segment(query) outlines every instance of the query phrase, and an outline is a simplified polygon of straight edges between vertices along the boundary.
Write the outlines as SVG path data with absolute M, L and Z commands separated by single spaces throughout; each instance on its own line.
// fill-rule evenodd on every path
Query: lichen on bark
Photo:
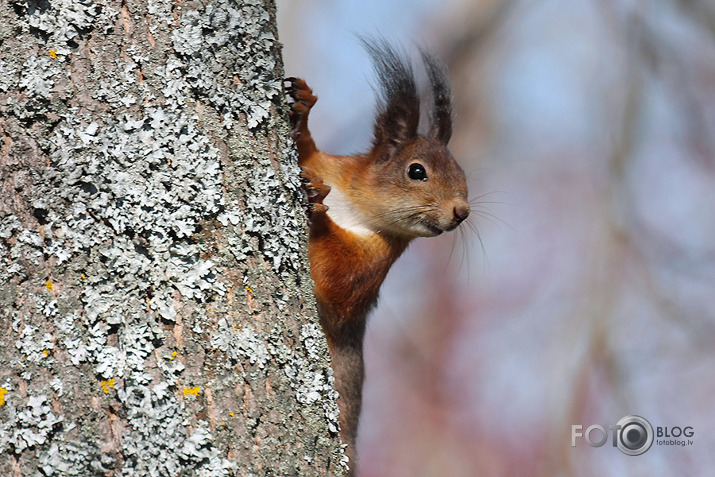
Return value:
M 325 342 L 317 324 L 305 252 L 306 241 L 295 154 L 290 140 L 282 89 L 282 69 L 272 1 L 171 2 L 160 0 L 114 2 L 25 0 L 0 10 L 3 53 L 0 57 L 0 129 L 2 136 L 0 198 L 0 472 L 9 475 L 312 475 L 342 472 L 335 399 Z

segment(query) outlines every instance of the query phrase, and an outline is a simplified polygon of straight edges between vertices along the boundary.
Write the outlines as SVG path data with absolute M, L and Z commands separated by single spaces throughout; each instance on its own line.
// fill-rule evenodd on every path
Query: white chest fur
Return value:
M 337 187 L 332 187 L 330 191 L 322 202 L 328 206 L 327 214 L 335 224 L 346 230 L 359 235 L 364 236 L 377 233 L 371 226 L 368 220 L 345 196 Z

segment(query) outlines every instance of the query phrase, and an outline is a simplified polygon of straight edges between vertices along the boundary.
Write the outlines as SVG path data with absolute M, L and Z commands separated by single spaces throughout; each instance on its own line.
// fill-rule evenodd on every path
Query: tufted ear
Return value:
M 360 39 L 371 58 L 378 80 L 378 101 L 377 112 L 374 127 L 374 147 L 386 148 L 388 157 L 408 140 L 416 137 L 420 115 L 420 102 L 413 69 L 402 53 L 390 46 L 384 38 L 372 39 L 361 37 Z
M 452 118 L 453 114 L 451 89 L 445 67 L 436 59 L 424 50 L 421 50 L 421 55 L 427 70 L 433 94 L 433 108 L 430 118 L 430 122 L 428 135 L 432 138 L 438 140 L 446 145 L 450 140 L 452 133 Z

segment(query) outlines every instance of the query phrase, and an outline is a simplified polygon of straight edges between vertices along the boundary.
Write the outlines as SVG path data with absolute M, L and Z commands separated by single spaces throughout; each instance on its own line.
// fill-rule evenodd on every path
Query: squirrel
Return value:
M 372 60 L 380 84 L 372 147 L 367 153 L 350 156 L 338 156 L 325 153 L 317 148 L 308 127 L 308 115 L 318 99 L 302 78 L 287 78 L 286 91 L 292 99 L 290 118 L 304 189 L 307 195 L 309 232 L 308 256 L 321 325 L 328 341 L 338 398 L 340 433 L 349 459 L 350 475 L 356 475 L 356 442 L 364 376 L 363 345 L 367 315 L 376 304 L 380 287 L 390 268 L 412 240 L 418 237 L 432 237 L 454 229 L 468 217 L 470 210 L 465 174 L 446 147 L 452 133 L 452 100 L 450 87 L 444 67 L 424 50 L 421 54 L 431 87 L 433 100 L 426 134 L 419 133 L 420 100 L 412 64 L 384 39 L 361 40 Z

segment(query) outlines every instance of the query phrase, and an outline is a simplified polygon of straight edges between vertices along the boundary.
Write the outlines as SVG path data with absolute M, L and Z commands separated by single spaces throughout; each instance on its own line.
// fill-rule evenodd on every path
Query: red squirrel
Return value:
M 375 121 L 372 147 L 369 152 L 352 156 L 338 156 L 325 153 L 317 148 L 308 128 L 308 116 L 317 99 L 303 79 L 288 78 L 287 92 L 294 99 L 290 114 L 293 137 L 297 146 L 304 187 L 308 195 L 309 237 L 308 255 L 321 324 L 330 349 L 340 412 L 340 433 L 349 459 L 350 475 L 356 475 L 356 458 L 355 445 L 361 406 L 364 375 L 363 344 L 367 315 L 376 304 L 380 287 L 391 266 L 414 238 L 435 236 L 454 229 L 468 217 L 470 209 L 465 174 L 446 147 L 452 133 L 451 91 L 444 68 L 429 54 L 421 52 L 431 87 L 433 101 L 427 131 L 423 134 L 418 132 L 420 117 L 420 99 L 412 66 L 399 51 L 382 39 L 362 41 L 372 60 L 379 82 L 379 98 Z

